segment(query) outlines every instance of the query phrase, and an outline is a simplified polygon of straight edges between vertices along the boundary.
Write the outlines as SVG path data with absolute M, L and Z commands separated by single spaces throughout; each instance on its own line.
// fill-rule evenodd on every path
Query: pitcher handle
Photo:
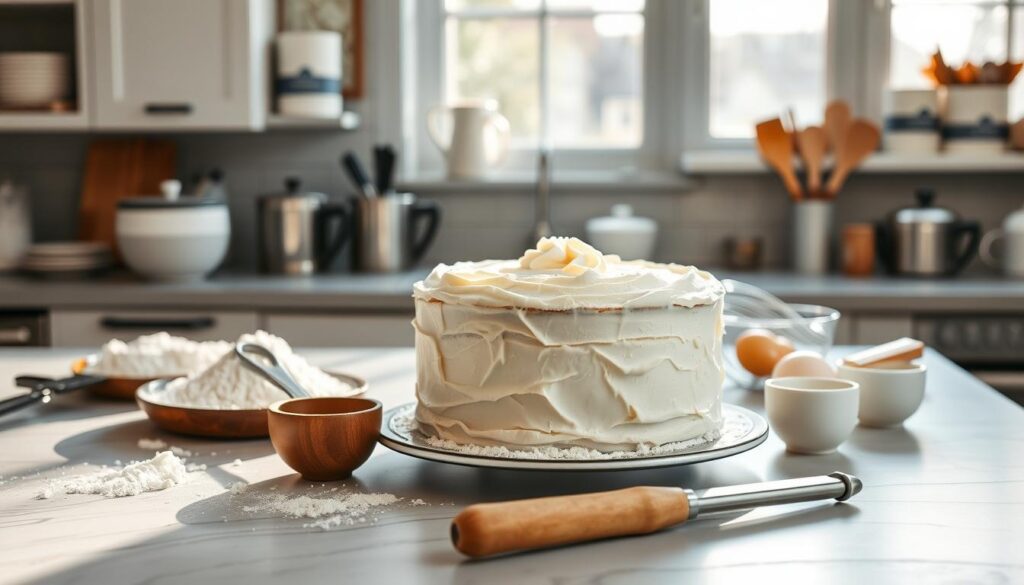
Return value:
M 411 265 L 416 265 L 423 257 L 437 235 L 441 218 L 441 208 L 436 202 L 430 201 L 418 201 L 415 202 L 411 211 L 411 225 L 415 234 L 415 226 L 417 226 L 421 217 L 425 217 L 428 223 L 423 233 L 418 242 L 414 242 L 412 246 L 411 261 Z
M 979 223 L 971 221 L 961 222 L 954 228 L 953 241 L 959 244 L 965 234 L 967 239 L 962 252 L 957 258 L 952 269 L 951 274 L 955 274 L 963 270 L 973 257 L 978 251 L 978 247 L 981 229 Z
M 445 140 L 440 129 L 440 119 L 442 115 L 450 115 L 450 110 L 447 106 L 441 105 L 437 105 L 430 108 L 427 113 L 426 119 L 428 134 L 432 141 L 439 149 L 444 157 L 448 157 L 448 151 L 450 147 L 450 140 Z
M 487 163 L 493 166 L 500 165 L 506 160 L 510 147 L 510 122 L 505 116 L 495 110 L 489 113 L 487 120 L 487 125 L 493 128 L 498 138 L 498 150 Z
M 992 251 L 994 243 L 1005 235 L 1002 228 L 996 228 L 986 233 L 981 240 L 979 248 L 979 256 L 985 264 L 993 268 L 1001 268 L 1001 262 L 995 256 Z
M 349 211 L 345 205 L 335 202 L 331 202 L 324 205 L 317 217 L 318 225 L 318 232 L 324 234 L 323 239 L 318 243 L 317 262 L 319 269 L 326 269 L 340 253 L 352 232 Z M 336 218 L 338 225 L 334 237 L 328 240 L 326 235 L 328 224 Z

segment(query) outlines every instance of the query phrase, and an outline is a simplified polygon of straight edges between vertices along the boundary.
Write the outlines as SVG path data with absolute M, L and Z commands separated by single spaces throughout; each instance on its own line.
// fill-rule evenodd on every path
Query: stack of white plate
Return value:
M 110 267 L 113 263 L 113 255 L 108 244 L 96 242 L 75 242 L 58 242 L 42 243 L 31 246 L 22 263 L 22 269 L 31 273 L 42 276 L 76 276 L 89 274 Z
M 70 82 L 68 55 L 62 53 L 50 52 L 2 52 L 0 56 L 0 107 L 11 108 L 49 108 L 52 103 L 68 99 Z

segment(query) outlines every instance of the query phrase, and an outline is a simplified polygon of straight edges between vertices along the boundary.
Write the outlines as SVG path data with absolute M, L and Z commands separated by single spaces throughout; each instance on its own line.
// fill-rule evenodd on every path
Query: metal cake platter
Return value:
M 722 405 L 723 425 L 719 439 L 696 444 L 692 441 L 666 445 L 647 452 L 627 452 L 607 455 L 607 459 L 595 459 L 590 456 L 574 456 L 575 449 L 559 449 L 556 457 L 546 457 L 535 451 L 506 451 L 486 447 L 475 449 L 473 453 L 434 441 L 417 428 L 414 417 L 415 403 L 410 403 L 385 411 L 379 442 L 394 451 L 426 460 L 467 466 L 514 470 L 577 471 L 605 471 L 646 469 L 693 464 L 732 456 L 752 449 L 766 440 L 768 433 L 768 424 L 762 416 L 743 407 L 727 404 Z

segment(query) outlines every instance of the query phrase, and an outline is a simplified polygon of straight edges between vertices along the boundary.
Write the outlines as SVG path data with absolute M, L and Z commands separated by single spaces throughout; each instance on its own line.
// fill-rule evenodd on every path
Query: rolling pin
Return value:
M 515 551 L 546 548 L 613 537 L 649 534 L 696 518 L 699 514 L 744 510 L 756 507 L 828 499 L 845 501 L 862 490 L 862 482 L 857 478 L 838 471 L 827 475 L 698 490 L 670 487 L 635 487 L 612 491 L 578 495 L 550 497 L 469 506 L 455 517 L 451 526 L 451 538 L 456 549 L 470 557 L 482 557 Z

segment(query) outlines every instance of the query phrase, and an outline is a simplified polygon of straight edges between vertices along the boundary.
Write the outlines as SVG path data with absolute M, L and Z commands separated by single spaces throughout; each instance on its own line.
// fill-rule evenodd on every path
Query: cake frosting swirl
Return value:
M 517 260 L 488 260 L 477 262 L 459 262 L 452 265 L 440 264 L 422 281 L 414 284 L 414 298 L 454 304 L 546 310 L 655 308 L 672 306 L 689 307 L 711 304 L 724 295 L 722 285 L 711 275 L 694 267 L 641 261 L 623 261 L 616 255 L 605 255 L 577 238 L 544 238 Z
M 721 425 L 721 387 L 723 376 L 721 353 L 723 288 L 712 275 L 692 267 L 636 261 L 623 262 L 616 256 L 603 254 L 576 238 L 544 238 L 517 260 L 468 262 L 437 266 L 428 278 L 414 286 L 417 369 L 417 420 L 428 433 L 459 443 L 494 444 L 518 446 L 579 445 L 606 450 L 635 448 L 716 435 Z

